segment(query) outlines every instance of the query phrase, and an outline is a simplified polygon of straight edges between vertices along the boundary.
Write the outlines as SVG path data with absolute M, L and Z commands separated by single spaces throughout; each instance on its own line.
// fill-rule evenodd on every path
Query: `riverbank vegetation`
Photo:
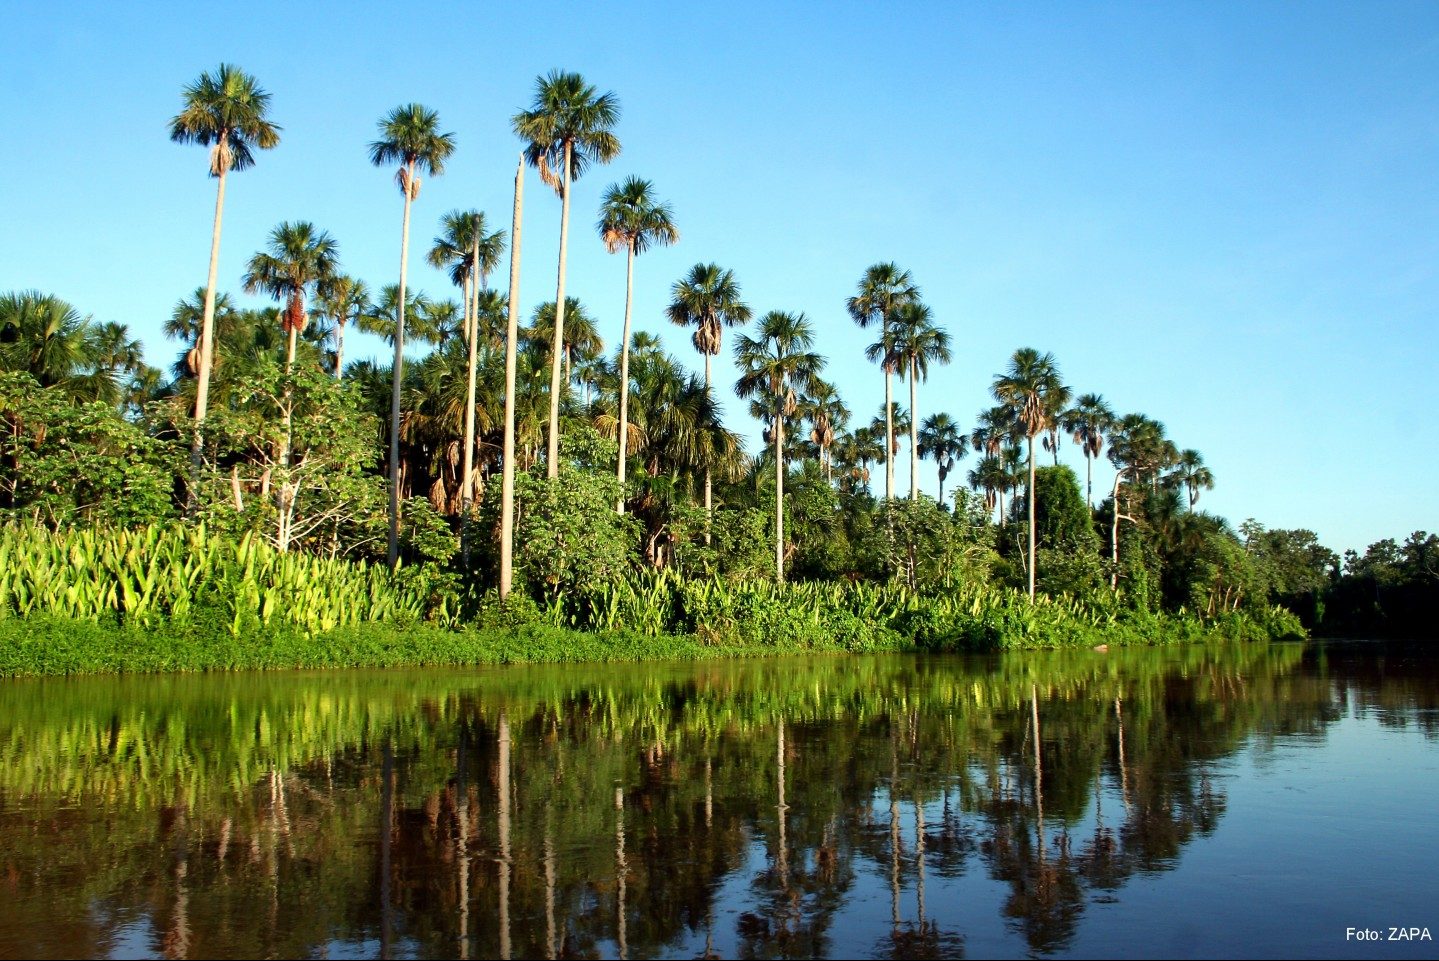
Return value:
M 618 101 L 572 73 L 538 78 L 532 104 L 511 125 L 524 148 L 510 232 L 492 227 L 484 212 L 457 208 L 440 217 L 428 262 L 449 272 L 459 301 L 406 287 L 412 216 L 419 216 L 420 174 L 437 178 L 458 151 L 436 113 L 414 103 L 386 113 L 369 160 L 394 169 L 402 198 L 401 273 L 367 282 L 343 273 L 343 245 L 310 221 L 281 222 L 233 280 L 274 307 L 242 307 L 220 286 L 219 238 L 228 173 L 251 168 L 282 134 L 256 79 L 228 65 L 186 87 L 172 138 L 209 147 L 209 172 L 218 183 L 207 284 L 178 300 L 165 333 L 177 342 L 177 360 L 167 371 L 145 364 L 142 345 L 117 323 L 99 323 L 59 297 L 33 290 L 0 294 L 0 617 L 89 622 L 94 630 L 210 633 L 238 653 L 266 636 L 304 638 L 319 654 L 183 657 L 168 662 L 187 667 L 343 662 L 338 632 L 387 628 L 416 664 L 461 660 L 461 654 L 425 655 L 399 636 L 419 623 L 448 637 L 436 647 L 507 660 L 485 632 L 539 629 L 667 640 L 719 648 L 885 649 L 903 645 L 951 649 L 1157 641 L 1224 633 L 1238 636 L 1291 636 L 1330 619 L 1357 631 L 1373 614 L 1364 591 L 1338 576 L 1338 560 L 1303 531 L 1238 530 L 1197 506 L 1217 479 L 1196 450 L 1181 449 L 1156 418 L 1115 413 L 1099 393 L 1080 393 L 1051 354 L 1024 347 L 1002 364 L 992 383 L 993 405 L 964 423 L 959 413 L 928 409 L 928 389 L 956 348 L 910 272 L 891 262 L 862 270 L 853 291 L 819 307 L 842 311 L 876 337 L 864 354 L 884 376 L 885 402 L 871 421 L 847 405 L 832 363 L 815 350 L 816 322 L 794 308 L 761 310 L 746 303 L 738 277 L 724 266 L 701 261 L 673 284 L 667 317 L 688 333 L 704 367 L 701 376 L 654 335 L 630 330 L 635 261 L 650 246 L 681 241 L 682 208 L 671 208 L 652 182 L 631 176 L 598 194 L 598 236 L 582 248 L 627 257 L 624 325 L 607 332 L 581 299 L 565 288 L 569 217 L 577 179 L 619 156 Z M 518 311 L 521 226 L 526 163 L 557 193 L 562 218 L 556 294 L 523 324 Z M 1434 592 L 1433 539 L 1347 563 L 1345 577 L 1372 583 L 1379 608 L 1417 609 Z M 733 328 L 735 392 L 763 427 L 763 448 L 746 452 L 741 435 L 723 417 L 714 367 Z M 357 329 L 385 338 L 395 351 L 391 365 L 346 358 L 345 333 Z M 919 488 L 921 458 L 938 468 L 937 500 Z M 508 251 L 511 285 L 506 293 L 487 286 Z M 1108 461 L 1114 481 L 1095 490 L 1094 463 Z M 908 461 L 907 492 L 898 489 L 896 465 Z M 1060 458 L 1083 457 L 1084 480 Z M 907 388 L 907 406 L 894 399 L 895 377 Z

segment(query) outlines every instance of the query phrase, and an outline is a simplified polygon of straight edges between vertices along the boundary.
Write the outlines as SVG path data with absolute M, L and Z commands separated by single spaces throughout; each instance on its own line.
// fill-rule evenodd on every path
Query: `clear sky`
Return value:
M 843 397 L 864 422 L 879 409 L 883 383 L 843 305 L 866 265 L 890 259 L 910 268 L 954 341 L 956 360 L 920 388 L 920 415 L 946 409 L 968 430 L 1011 351 L 1024 344 L 1055 353 L 1071 386 L 1164 421 L 1177 444 L 1202 451 L 1218 482 L 1199 504 L 1232 519 L 1313 528 L 1337 550 L 1439 526 L 1439 360 L 1439 3 L 781 4 L 735 1 L 719 4 L 174 4 L 27 4 L 9 9 L 0 75 L 0 289 L 39 288 L 137 332 L 157 366 L 175 358 L 159 329 L 176 300 L 204 282 L 214 198 L 203 148 L 172 145 L 165 130 L 185 84 L 223 60 L 243 66 L 271 92 L 283 143 L 230 181 L 220 267 L 221 287 L 237 294 L 243 265 L 279 220 L 310 219 L 339 240 L 344 268 L 378 287 L 397 277 L 401 200 L 388 171 L 370 167 L 365 149 L 383 112 L 410 100 L 435 108 L 459 144 L 446 175 L 426 182 L 415 210 L 414 242 L 425 247 L 446 209 L 477 206 L 507 228 L 517 148 L 508 119 L 529 103 L 536 74 L 571 69 L 620 97 L 622 156 L 575 185 L 568 289 L 598 316 L 609 344 L 619 336 L 624 294 L 623 259 L 606 254 L 592 228 L 602 188 L 630 173 L 649 178 L 673 207 L 684 238 L 676 247 L 644 254 L 636 264 L 636 328 L 660 332 L 672 353 L 696 362 L 687 339 L 661 316 L 670 284 L 697 260 L 733 267 L 753 308 L 807 312 Z M 531 176 L 526 201 L 522 291 L 526 311 L 552 297 L 560 204 Z M 412 257 L 411 285 L 448 295 L 445 278 Z M 726 381 L 718 389 L 733 422 L 758 439 Z M 374 341 L 347 346 L 347 355 L 379 354 Z

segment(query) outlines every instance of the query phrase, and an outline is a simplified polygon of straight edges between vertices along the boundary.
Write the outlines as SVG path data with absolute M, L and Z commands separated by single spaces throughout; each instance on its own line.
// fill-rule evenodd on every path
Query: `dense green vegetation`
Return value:
M 1115 414 L 1097 393 L 1075 396 L 1053 355 L 1021 347 L 993 380 L 994 405 L 967 432 L 950 412 L 922 412 L 920 384 L 951 359 L 950 337 L 908 270 L 885 262 L 868 268 L 842 306 L 877 337 L 865 354 L 883 371 L 886 402 L 871 423 L 854 423 L 805 313 L 772 309 L 733 340 L 738 394 L 764 426 L 764 449 L 750 455 L 722 418 L 711 372 L 727 327 L 744 327 L 754 316 L 732 271 L 702 261 L 674 284 L 669 319 L 691 332 L 704 375 L 690 371 L 651 334 L 629 334 L 629 296 L 618 347 L 609 350 L 584 304 L 565 289 L 571 195 L 579 176 L 619 155 L 617 99 L 562 71 L 538 79 L 533 106 L 512 119 L 527 159 L 562 202 L 557 295 L 521 327 L 517 315 L 519 246 L 475 209 L 446 212 L 427 255 L 460 289 L 461 303 L 406 288 L 411 222 L 422 175 L 440 175 L 458 145 L 433 111 L 411 103 L 384 116 L 368 159 L 396 170 L 403 208 L 399 283 L 373 286 L 343 273 L 341 243 L 310 221 L 281 222 L 237 279 L 247 293 L 269 295 L 279 306 L 244 310 L 217 286 L 225 179 L 280 143 L 267 92 L 241 71 L 227 65 L 187 87 L 172 138 L 207 146 L 218 191 L 208 284 L 178 302 L 165 330 L 181 347 L 168 373 L 149 368 L 123 325 L 97 323 L 58 297 L 33 291 L 0 295 L 0 548 L 0 616 L 74 618 L 123 631 L 160 625 L 192 637 L 206 624 L 235 656 L 151 659 L 177 665 L 336 662 L 333 654 L 241 655 L 237 646 L 277 630 L 312 639 L 319 652 L 345 648 L 329 633 L 365 624 L 483 632 L 528 625 L 740 646 L 985 648 L 1164 640 L 1211 635 L 1282 636 L 1301 630 L 1283 604 L 1317 629 L 1432 631 L 1418 616 L 1435 592 L 1433 536 L 1339 562 L 1306 532 L 1231 526 L 1197 505 L 1216 480 L 1196 451 L 1180 449 L 1152 417 Z M 677 215 L 648 181 L 632 176 L 604 191 L 597 230 L 604 249 L 625 255 L 629 291 L 638 253 L 680 240 Z M 384 336 L 396 351 L 391 366 L 343 359 L 347 326 Z M 1094 501 L 1093 462 L 1105 456 L 1116 472 L 1108 495 Z M 920 457 L 939 467 L 941 501 L 918 490 Z M 512 264 L 509 296 L 486 286 L 508 246 Z M 1059 458 L 1067 436 L 1085 459 L 1085 484 Z M 943 483 L 973 451 L 968 489 Z M 895 465 L 907 447 L 909 496 L 896 490 Z M 516 180 L 514 235 L 522 220 L 523 163 Z M 893 402 L 894 376 L 908 383 L 908 407 Z M 871 489 L 871 468 L 883 465 L 883 494 Z M 486 642 L 453 641 L 489 660 Z

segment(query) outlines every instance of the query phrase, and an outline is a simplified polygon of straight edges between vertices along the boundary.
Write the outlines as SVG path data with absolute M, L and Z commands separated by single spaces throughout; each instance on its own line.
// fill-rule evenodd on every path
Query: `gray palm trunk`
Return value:
M 463 476 L 461 487 L 461 501 L 462 515 L 467 518 L 474 495 L 473 472 L 476 408 L 476 395 L 478 312 L 478 288 L 473 265 L 465 278 L 466 304 L 468 316 L 467 338 L 468 342 L 467 387 L 464 423 Z M 471 252 L 477 257 L 477 241 Z M 466 557 L 469 546 L 466 537 Z
M 706 518 L 705 539 L 706 546 L 712 543 L 712 481 L 711 466 L 706 462 L 704 474 L 704 505 Z M 711 385 L 711 364 L 712 356 L 707 350 L 704 354 L 705 374 L 705 388 L 706 396 L 710 397 Z
M 782 584 L 784 580 L 784 549 L 783 518 L 784 472 L 783 436 L 784 432 L 783 412 L 777 410 L 774 422 L 775 436 L 776 482 L 776 532 L 775 553 L 777 582 Z
M 1036 541 L 1035 532 L 1035 480 L 1034 435 L 1030 434 L 1028 438 L 1028 532 L 1028 589 L 1029 597 L 1032 603 L 1035 596 L 1035 545 Z
M 886 431 L 885 466 L 886 476 L 886 500 L 894 499 L 894 445 L 892 387 L 892 373 L 886 365 L 885 372 L 885 409 Z
M 344 315 L 337 318 L 336 337 L 336 354 L 334 370 L 334 376 L 336 380 L 340 380 L 342 376 L 344 347 L 343 349 L 344 330 L 347 319 Z
M 400 428 L 406 295 L 406 283 L 409 231 L 414 178 L 414 163 L 406 164 L 405 196 L 402 226 L 402 241 L 395 335 L 395 349 L 392 376 L 392 388 L 390 426 L 390 478 L 389 505 L 390 511 L 387 556 L 388 563 L 393 569 L 398 563 L 400 509 Z
M 917 386 L 915 382 L 916 368 L 915 360 L 912 356 L 909 360 L 910 418 L 910 499 L 915 501 L 918 496 L 918 462 L 917 433 L 918 417 L 916 403 L 916 396 Z
M 633 279 L 633 266 L 635 258 L 635 246 L 632 240 L 628 245 L 626 293 L 621 354 L 617 477 L 621 488 L 617 510 L 619 514 L 624 514 L 624 486 L 626 478 L 629 382 L 629 356 Z
M 516 172 L 511 240 L 511 257 L 505 357 L 505 392 L 501 495 L 501 539 L 499 593 L 502 600 L 507 597 L 512 587 L 513 577 L 515 459 L 515 393 L 517 373 L 518 310 L 524 158 L 522 153 Z
M 215 211 L 212 230 L 212 241 L 199 342 L 199 365 L 194 413 L 195 427 L 191 453 L 192 478 L 191 505 L 195 505 L 203 459 L 203 423 L 207 416 L 209 385 L 213 362 L 214 321 L 218 264 L 226 183 L 228 170 L 222 167 L 218 180 Z M 223 144 L 229 132 L 222 130 L 217 144 Z
M 561 355 L 563 347 L 563 330 L 565 310 L 565 291 L 568 229 L 570 205 L 572 143 L 565 142 L 562 177 L 562 217 L 560 234 L 554 331 L 553 335 L 550 398 L 550 420 L 548 436 L 547 478 L 557 478 L 559 461 L 559 443 L 560 431 L 559 418 L 561 383 Z
M 293 390 L 290 380 L 292 375 L 297 343 L 298 328 L 292 325 L 288 333 L 285 373 L 286 379 L 283 396 L 283 437 L 280 460 L 281 469 L 277 537 L 277 547 L 280 552 L 287 552 L 291 538 L 291 528 L 294 505 L 295 486 L 289 475 L 292 448 Z

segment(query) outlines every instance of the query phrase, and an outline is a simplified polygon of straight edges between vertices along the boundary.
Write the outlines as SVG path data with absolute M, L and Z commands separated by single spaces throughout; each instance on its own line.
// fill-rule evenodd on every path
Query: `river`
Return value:
M 956 657 L 874 656 L 586 667 L 0 680 L 0 957 L 1189 957 L 1431 957 L 1439 955 L 1439 842 L 1439 659 L 1419 648 L 1353 643 L 1204 646 Z

